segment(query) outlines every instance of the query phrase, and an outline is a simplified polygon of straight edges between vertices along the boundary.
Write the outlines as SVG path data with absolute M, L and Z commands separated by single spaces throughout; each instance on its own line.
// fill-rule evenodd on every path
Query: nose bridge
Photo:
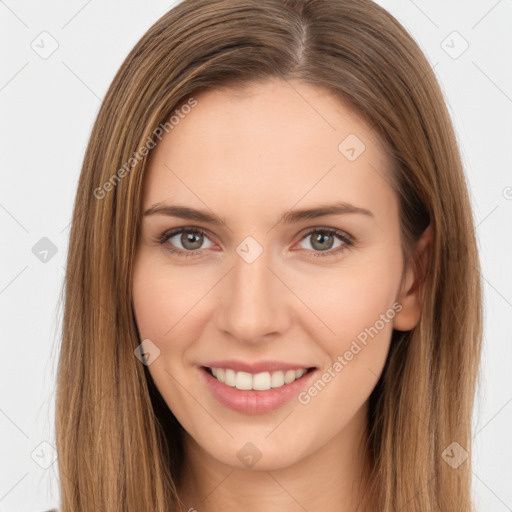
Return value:
M 219 328 L 240 340 L 256 342 L 267 334 L 274 334 L 281 331 L 285 328 L 286 304 L 286 295 L 283 284 L 276 277 L 272 268 L 272 255 L 270 250 L 265 249 L 253 239 L 249 237 L 237 247 L 233 260 L 233 269 L 228 275 L 222 290 L 221 309 L 219 316 Z

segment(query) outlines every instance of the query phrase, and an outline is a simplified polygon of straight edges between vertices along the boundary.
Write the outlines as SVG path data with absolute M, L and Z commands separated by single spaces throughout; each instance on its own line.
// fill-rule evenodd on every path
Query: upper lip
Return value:
M 255 374 L 263 372 L 269 372 L 283 370 L 308 369 L 314 367 L 311 365 L 298 363 L 298 364 L 284 362 L 282 361 L 271 360 L 251 362 L 246 362 L 239 360 L 230 359 L 230 360 L 213 361 L 204 363 L 203 365 L 212 368 L 219 368 L 232 369 L 236 371 L 241 371 Z

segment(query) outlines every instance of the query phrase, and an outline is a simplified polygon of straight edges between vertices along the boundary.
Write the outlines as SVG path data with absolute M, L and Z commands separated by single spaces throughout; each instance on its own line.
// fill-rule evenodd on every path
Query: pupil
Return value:
M 184 233 L 182 236 L 181 242 L 185 248 L 194 249 L 196 249 L 200 247 L 202 242 L 202 238 L 200 234 L 188 233 Z M 191 244 L 193 246 L 187 246 L 187 244 Z M 196 239 L 195 241 L 193 240 Z
M 325 240 L 331 238 L 332 240 L 332 235 L 319 233 L 314 238 L 313 247 L 317 248 L 321 250 L 325 250 L 329 248 L 321 245 Z M 316 247 L 315 246 L 316 242 L 317 244 L 319 241 L 320 243 L 319 247 Z

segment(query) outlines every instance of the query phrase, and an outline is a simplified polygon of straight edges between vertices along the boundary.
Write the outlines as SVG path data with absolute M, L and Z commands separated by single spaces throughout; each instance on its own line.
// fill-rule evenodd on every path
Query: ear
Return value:
M 401 304 L 402 308 L 395 316 L 393 327 L 397 330 L 402 331 L 408 331 L 414 328 L 417 324 L 419 320 L 422 308 L 421 298 L 420 294 L 427 270 L 430 249 L 433 237 L 433 229 L 431 223 L 422 234 L 417 242 L 413 255 L 412 261 L 408 262 L 402 285 L 397 298 L 397 302 Z

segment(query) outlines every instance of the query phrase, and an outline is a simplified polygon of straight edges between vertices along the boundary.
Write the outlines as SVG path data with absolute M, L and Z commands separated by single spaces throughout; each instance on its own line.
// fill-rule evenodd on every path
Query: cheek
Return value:
M 361 265 L 340 267 L 329 275 L 318 273 L 316 280 L 309 277 L 309 283 L 315 282 L 315 292 L 306 293 L 307 288 L 305 279 L 302 284 L 302 296 L 325 325 L 318 326 L 319 322 L 314 322 L 309 333 L 329 359 L 318 382 L 303 395 L 301 403 L 310 403 L 317 414 L 322 414 L 322 404 L 336 403 L 341 406 L 332 410 L 332 415 L 342 422 L 351 416 L 366 401 L 378 380 L 386 360 L 389 349 L 394 319 L 401 307 L 396 301 L 402 273 L 401 253 L 399 246 L 397 250 L 391 250 L 386 254 L 377 250 Z
M 332 320 L 333 329 L 336 333 L 335 337 L 345 340 L 351 340 L 357 338 L 364 342 L 365 334 L 370 328 L 376 336 L 375 329 L 390 334 L 391 330 L 384 327 L 392 325 L 392 321 L 396 312 L 393 308 L 397 294 L 397 289 L 400 277 L 400 273 L 379 271 L 374 273 L 368 268 L 363 272 L 354 272 L 347 276 L 332 290 L 331 299 L 328 304 L 329 316 Z
M 133 307 L 141 338 L 148 338 L 156 340 L 161 349 L 170 346 L 179 348 L 179 341 L 174 334 L 181 329 L 183 325 L 190 325 L 191 319 L 193 323 L 195 311 L 194 307 L 207 290 L 205 279 L 199 278 L 191 272 L 182 271 L 178 268 L 163 264 L 161 260 L 154 257 L 143 249 L 135 260 L 133 276 Z M 174 339 L 172 344 L 166 343 L 166 340 Z
M 147 367 L 156 386 L 169 406 L 176 398 L 176 391 L 173 380 L 168 373 L 170 368 L 180 369 L 179 361 L 182 357 L 182 353 L 185 349 L 176 333 L 179 326 L 179 317 L 183 315 L 180 304 L 182 293 L 176 291 L 177 284 L 175 280 L 171 283 L 162 272 L 161 268 L 151 262 L 151 258 L 145 257 L 143 252 L 135 261 L 133 277 L 133 307 L 136 321 L 141 341 L 148 339 L 158 347 L 158 357 Z M 183 290 L 182 285 L 178 284 L 179 290 Z
M 194 326 L 198 325 L 194 306 L 205 292 L 190 282 L 190 275 L 156 261 L 153 255 L 142 249 L 135 260 L 133 274 L 133 308 L 141 340 L 150 339 L 159 349 L 159 356 L 147 367 L 157 388 L 170 408 L 175 412 L 187 411 L 190 397 L 181 383 L 188 381 L 184 360 L 193 339 L 197 339 L 198 334 L 194 333 Z M 176 415 L 181 423 L 187 425 L 187 416 Z
M 396 311 L 392 308 L 397 298 L 402 274 L 402 264 L 400 247 L 389 249 L 385 252 L 383 247 L 377 246 L 363 260 L 352 259 L 327 271 L 320 269 L 310 273 L 300 272 L 293 276 L 294 289 L 297 293 L 324 324 L 311 333 L 313 339 L 324 340 L 329 346 L 328 352 L 332 355 L 344 347 L 347 341 L 353 339 L 377 323 L 377 328 L 390 334 L 391 330 L 383 327 L 381 315 L 386 315 L 385 325 L 391 327 Z

